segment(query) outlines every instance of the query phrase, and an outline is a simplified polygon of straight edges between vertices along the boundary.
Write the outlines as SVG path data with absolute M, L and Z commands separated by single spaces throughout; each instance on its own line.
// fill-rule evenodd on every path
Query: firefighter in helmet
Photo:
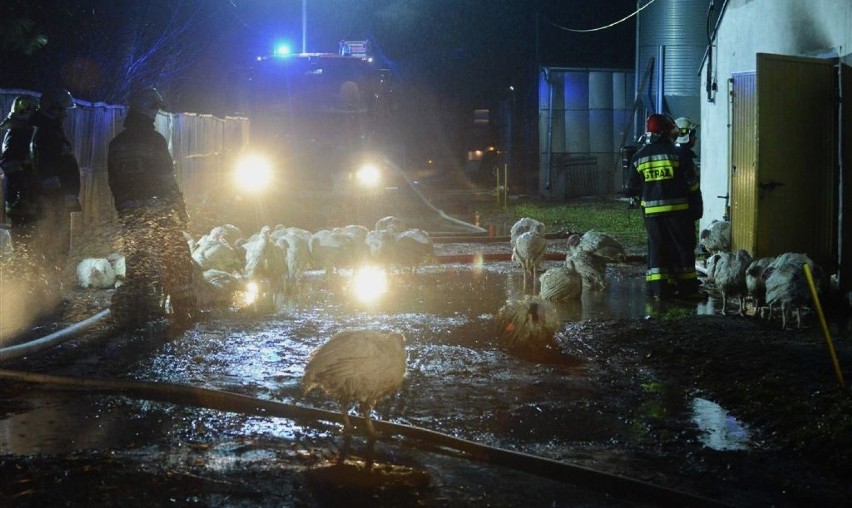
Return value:
M 23 247 L 26 238 L 31 232 L 24 234 L 30 224 L 34 223 L 36 207 L 36 184 L 30 156 L 30 145 L 33 129 L 31 121 L 38 104 L 38 98 L 31 95 L 20 95 L 15 98 L 10 112 L 0 125 L 0 130 L 5 131 L 0 154 L 0 168 L 2 172 L 4 188 L 5 210 L 11 222 L 13 241 Z
M 678 134 L 676 123 L 668 115 L 653 114 L 648 117 L 646 124 L 646 138 L 648 142 L 635 153 L 632 160 L 634 171 L 630 176 L 628 187 L 629 196 L 640 197 L 648 236 L 648 244 L 646 280 L 649 296 L 660 299 L 665 299 L 675 296 L 686 298 L 700 297 L 695 267 L 694 242 L 694 222 L 690 213 L 688 198 L 690 187 L 696 184 L 697 177 L 691 156 L 672 142 Z
M 3 150 L 10 149 L 9 159 L 4 155 L 4 171 L 10 170 L 10 216 L 12 224 L 12 236 L 18 238 L 18 243 L 24 252 L 18 257 L 23 263 L 22 270 L 33 269 L 39 286 L 46 293 L 39 296 L 39 309 L 50 312 L 62 301 L 62 276 L 69 252 L 71 212 L 81 210 L 78 198 L 81 186 L 79 167 L 70 141 L 64 132 L 64 122 L 70 109 L 75 107 L 73 98 L 67 90 L 55 87 L 42 93 L 37 102 L 37 108 L 32 112 L 32 96 L 19 96 L 13 105 L 13 110 L 21 109 L 18 127 L 9 129 Z
M 700 185 L 700 168 L 697 155 L 694 150 L 695 145 L 697 138 L 697 132 L 698 124 L 688 117 L 680 117 L 675 120 L 678 132 L 675 144 L 687 153 L 694 163 L 696 174 L 696 180 L 694 184 L 690 186 L 689 193 L 689 209 L 693 220 L 697 221 L 701 219 L 703 215 L 703 200 Z M 695 237 L 696 243 L 693 247 L 693 251 L 697 246 L 697 224 Z
M 111 314 L 116 325 L 122 328 L 137 328 L 163 313 L 162 302 L 168 300 L 170 308 L 170 325 L 173 331 L 182 332 L 198 318 L 198 309 L 193 284 L 193 266 L 188 246 L 182 234 L 186 227 L 188 219 L 183 198 L 175 176 L 173 162 L 164 137 L 155 130 L 155 118 L 165 103 L 157 89 L 148 87 L 134 91 L 131 95 L 123 130 L 110 142 L 108 152 L 108 180 L 117 212 L 123 228 L 126 265 L 126 283 L 117 289 L 111 304 Z

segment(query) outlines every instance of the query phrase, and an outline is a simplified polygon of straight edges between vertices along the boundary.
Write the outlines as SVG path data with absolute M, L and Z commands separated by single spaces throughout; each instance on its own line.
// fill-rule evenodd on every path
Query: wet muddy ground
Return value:
M 127 396 L 118 393 L 3 380 L 0 386 L 0 502 L 4 506 L 335 506 L 340 505 L 429 506 L 631 506 L 723 504 L 737 506 L 845 506 L 852 495 L 852 405 L 847 391 L 839 389 L 822 333 L 812 314 L 802 330 L 780 330 L 779 323 L 717 313 L 714 302 L 649 306 L 645 300 L 641 265 L 610 266 L 607 291 L 584 293 L 580 301 L 560 305 L 559 354 L 536 360 L 515 357 L 496 345 L 495 312 L 507 299 L 520 296 L 521 273 L 508 262 L 436 265 L 392 277 L 390 292 L 381 304 L 360 304 L 351 298 L 345 277 L 329 280 L 311 271 L 303 297 L 263 316 L 232 309 L 212 312 L 184 335 L 169 339 L 158 325 L 131 335 L 116 336 L 106 323 L 54 349 L 0 365 L 6 369 L 81 378 L 151 381 L 220 390 L 272 401 L 337 411 L 337 405 L 318 392 L 303 396 L 298 385 L 309 353 L 339 329 L 358 325 L 401 331 L 407 338 L 408 375 L 400 395 L 379 404 L 375 417 L 578 467 L 549 477 L 548 462 L 519 460 L 502 465 L 490 464 L 483 456 L 416 439 L 390 435 L 371 445 L 361 433 L 353 436 L 346 461 L 338 464 L 346 445 L 337 423 L 205 408 L 200 396 L 197 405 Z M 94 314 L 109 296 L 105 292 L 76 293 L 63 319 L 69 321 Z M 852 376 L 848 321 L 831 321 L 842 374 Z M 506 252 L 505 244 L 439 244 L 439 254 Z

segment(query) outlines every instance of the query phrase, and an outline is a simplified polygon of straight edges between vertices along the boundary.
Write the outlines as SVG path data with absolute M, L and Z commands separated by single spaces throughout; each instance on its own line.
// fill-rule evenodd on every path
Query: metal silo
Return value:
M 701 85 L 699 68 L 707 46 L 708 8 L 711 0 L 657 0 L 647 6 L 649 0 L 638 0 L 637 9 L 647 5 L 637 16 L 637 39 L 636 88 L 645 108 L 645 116 L 653 112 L 662 112 L 670 114 L 674 117 L 687 116 L 700 123 L 700 99 Z M 644 90 L 638 89 L 650 68 L 650 73 Z M 645 120 L 642 115 L 637 121 Z
M 588 71 L 581 69 L 565 69 L 564 74 L 564 86 L 563 91 L 564 99 L 565 151 L 572 154 L 589 152 L 589 90 Z
M 613 71 L 590 71 L 588 76 L 589 82 L 589 129 L 590 133 L 589 152 L 594 154 L 613 153 L 613 88 L 612 82 L 613 76 Z

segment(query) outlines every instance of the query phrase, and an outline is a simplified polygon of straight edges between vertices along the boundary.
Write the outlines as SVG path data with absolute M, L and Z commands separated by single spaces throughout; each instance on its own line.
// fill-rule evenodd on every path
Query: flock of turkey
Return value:
M 522 268 L 524 298 L 508 301 L 498 314 L 502 343 L 511 349 L 533 351 L 558 348 L 554 337 L 559 324 L 552 302 L 579 299 L 584 290 L 603 290 L 606 286 L 605 272 L 607 264 L 624 262 L 626 250 L 619 241 L 605 233 L 590 231 L 581 236 L 574 234 L 568 238 L 565 258 L 563 264 L 548 269 L 537 278 L 547 245 L 544 224 L 531 218 L 522 218 L 511 227 L 512 260 Z M 753 302 L 753 314 L 768 319 L 772 318 L 773 311 L 779 310 L 783 329 L 789 327 L 794 313 L 797 327 L 802 325 L 801 310 L 811 301 L 810 288 L 802 266 L 808 265 L 819 292 L 824 273 L 805 253 L 784 253 L 775 257 L 753 258 L 745 251 L 731 252 L 731 229 L 729 221 L 714 221 L 700 236 L 700 246 L 708 255 L 703 286 L 708 295 L 721 297 L 721 314 L 733 311 L 745 316 L 749 301 Z M 737 301 L 739 309 L 731 309 L 731 300 Z
M 729 311 L 729 299 L 734 298 L 739 301 L 738 315 L 746 315 L 750 302 L 753 315 L 770 320 L 774 311 L 779 309 L 783 328 L 787 328 L 794 313 L 796 317 L 796 327 L 802 327 L 801 310 L 812 300 L 810 289 L 803 266 L 808 265 L 818 294 L 822 290 L 824 271 L 805 254 L 788 252 L 774 257 L 753 258 L 744 249 L 731 253 L 730 221 L 715 221 L 700 234 L 700 244 L 708 253 L 704 286 L 710 294 L 721 295 L 723 315 Z
M 267 280 L 271 293 L 282 294 L 298 290 L 307 268 L 323 269 L 327 276 L 362 262 L 401 269 L 413 269 L 420 263 L 436 260 L 430 235 L 420 229 L 409 229 L 399 218 L 389 217 L 379 220 L 373 230 L 357 225 L 312 232 L 295 227 L 265 226 L 245 240 L 240 230 L 232 225 L 217 226 L 198 240 L 186 235 L 193 258 L 205 284 L 225 297 L 247 281 Z M 553 302 L 581 299 L 584 289 L 594 291 L 606 289 L 606 265 L 625 261 L 625 247 L 611 235 L 594 231 L 568 236 L 564 262 L 539 274 L 548 244 L 543 223 L 527 217 L 519 219 L 510 230 L 511 258 L 523 271 L 523 297 L 508 300 L 496 315 L 498 343 L 510 350 L 522 354 L 559 350 L 554 338 L 560 323 Z M 349 406 L 357 401 L 369 434 L 376 435 L 369 415 L 379 398 L 399 391 L 407 368 L 403 335 L 366 329 L 350 329 L 339 332 L 312 353 L 304 371 L 303 388 L 306 393 L 318 387 L 339 402 L 347 431 L 352 426 L 348 416 Z M 747 297 L 755 301 L 755 313 L 770 314 L 773 308 L 780 309 L 784 328 L 794 310 L 801 325 L 800 309 L 810 296 L 801 265 L 808 263 L 818 280 L 822 271 L 804 254 L 788 253 L 772 258 L 752 259 L 746 251 L 730 252 L 730 223 L 717 221 L 699 235 L 701 246 L 709 252 L 704 288 L 721 295 L 723 314 L 729 311 L 729 299 L 739 299 L 739 314 L 745 313 Z M 78 276 L 82 287 L 110 287 L 123 277 L 123 257 L 116 255 L 103 259 L 88 258 L 78 265 Z
M 231 301 L 235 292 L 245 289 L 249 282 L 266 284 L 270 294 L 278 296 L 299 295 L 305 271 L 311 268 L 324 270 L 327 277 L 345 269 L 369 263 L 386 269 L 413 270 L 422 263 L 435 260 L 434 245 L 426 231 L 408 227 L 402 219 L 390 216 L 378 220 L 373 230 L 358 224 L 312 232 L 297 227 L 265 226 L 246 239 L 235 225 L 221 225 L 197 239 L 185 233 L 197 274 L 198 293 L 203 306 Z M 352 429 L 348 414 L 351 403 L 358 403 L 370 436 L 376 434 L 369 416 L 378 399 L 400 390 L 406 371 L 404 340 L 402 334 L 365 329 L 347 329 L 337 333 L 312 353 L 305 369 L 302 386 L 305 394 L 314 389 L 322 390 L 338 402 L 343 415 L 345 432 Z M 80 287 L 107 289 L 121 283 L 124 277 L 124 257 L 118 253 L 106 258 L 86 258 L 76 266 Z
M 499 337 L 502 344 L 511 350 L 525 354 L 556 350 L 555 333 L 560 323 L 553 302 L 575 300 L 580 299 L 584 288 L 591 290 L 603 290 L 606 286 L 605 272 L 607 264 L 624 262 L 626 255 L 625 248 L 617 239 L 608 234 L 591 230 L 582 235 L 574 234 L 568 236 L 565 259 L 561 265 L 547 269 L 542 275 L 538 275 L 547 247 L 545 224 L 532 218 L 525 217 L 518 220 L 510 229 L 511 259 L 523 269 L 523 298 L 508 301 L 498 312 Z
M 213 227 L 210 232 L 197 238 L 185 233 L 196 271 L 197 293 L 203 305 L 230 302 L 234 293 L 245 288 L 249 282 L 263 283 L 271 295 L 282 296 L 298 294 L 306 270 L 313 268 L 325 270 L 326 275 L 336 274 L 338 270 L 368 263 L 388 268 L 393 267 L 412 270 L 422 263 L 434 258 L 434 247 L 428 234 L 424 230 L 408 228 L 402 219 L 394 217 L 386 217 L 379 220 L 373 230 L 361 225 L 351 225 L 312 232 L 298 227 L 266 226 L 246 238 L 238 227 L 229 224 Z M 125 276 L 123 255 L 117 253 L 105 258 L 85 258 L 77 265 L 77 276 L 80 287 L 107 289 L 121 284 Z

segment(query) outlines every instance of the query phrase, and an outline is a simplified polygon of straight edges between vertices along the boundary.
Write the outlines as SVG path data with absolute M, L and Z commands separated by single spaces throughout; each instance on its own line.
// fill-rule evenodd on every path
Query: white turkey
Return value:
M 234 293 L 246 289 L 245 285 L 246 281 L 242 274 L 238 272 L 229 273 L 220 270 L 212 269 L 202 271 L 200 267 L 197 263 L 192 263 L 196 269 L 196 275 L 194 279 L 195 292 L 198 299 L 199 306 L 203 308 L 216 307 L 228 307 L 233 301 Z
M 116 252 L 111 254 L 106 258 L 110 263 L 115 273 L 115 277 L 117 281 L 123 281 L 126 276 L 126 259 L 124 255 L 120 253 Z
M 540 353 L 550 350 L 556 350 L 558 346 L 555 340 L 555 335 L 560 323 L 555 307 L 547 300 L 537 296 L 527 295 L 521 299 L 508 301 L 499 311 L 497 316 L 498 332 L 498 338 L 501 345 L 515 352 L 534 353 Z
M 798 253 L 784 253 L 776 257 L 764 271 L 764 275 L 766 291 L 766 302 L 770 310 L 770 318 L 774 308 L 780 307 L 782 320 L 782 328 L 787 328 L 788 322 L 794 311 L 796 315 L 797 327 L 801 327 L 801 307 L 811 300 L 810 289 L 803 268 L 805 264 L 809 265 L 818 293 L 820 289 L 819 281 L 822 277 L 822 269 L 813 262 L 806 254 Z
M 369 258 L 372 263 L 384 267 L 388 267 L 393 263 L 394 257 L 394 253 L 395 235 L 386 230 L 372 230 L 367 233 L 364 243 L 368 246 Z
M 401 387 L 407 370 L 404 336 L 399 333 L 362 329 L 348 329 L 337 333 L 324 344 L 312 352 L 306 366 L 301 386 L 305 395 L 317 387 L 337 401 L 343 414 L 344 432 L 350 431 L 352 426 L 349 417 L 350 404 L 357 403 L 369 434 L 375 437 L 376 433 L 369 415 L 380 398 L 397 393 Z
M 364 226 L 355 224 L 351 224 L 340 228 L 344 234 L 348 236 L 351 240 L 351 251 L 350 256 L 352 265 L 357 265 L 367 260 L 369 253 L 369 249 L 366 243 L 366 237 L 370 230 Z
M 719 261 L 721 257 L 718 253 L 710 256 L 706 259 L 705 266 L 705 279 L 704 281 L 705 289 L 710 290 L 715 290 L 715 272 Z
M 408 227 L 405 221 L 395 216 L 387 216 L 378 220 L 375 225 L 374 230 L 387 231 L 396 236 L 409 228 Z
M 620 263 L 624 261 L 626 257 L 626 251 L 622 243 L 611 235 L 606 233 L 590 230 L 579 237 L 579 241 L 571 241 L 571 237 L 576 235 L 569 236 L 568 250 L 570 254 L 578 252 L 589 252 L 609 263 Z
M 510 230 L 510 246 L 513 250 L 514 248 L 518 237 L 522 234 L 528 232 L 532 232 L 544 236 L 545 234 L 545 224 L 535 219 L 524 217 L 514 223 Z M 521 263 L 513 257 L 512 260 L 519 264 Z
M 523 272 L 523 293 L 527 293 L 528 278 L 532 281 L 532 293 L 536 294 L 536 287 L 537 273 L 543 259 L 547 244 L 544 235 L 532 231 L 528 231 L 519 235 L 515 242 L 512 253 L 512 259 L 521 265 Z
M 210 234 L 220 236 L 231 245 L 235 245 L 244 236 L 240 228 L 231 224 L 223 224 L 212 229 Z
M 270 231 L 270 238 L 275 242 L 282 238 L 287 232 L 287 228 L 282 224 L 278 224 Z
M 730 221 L 720 221 L 714 220 L 708 227 L 700 232 L 699 246 L 701 250 L 712 255 L 718 252 L 727 252 L 731 250 L 731 225 Z
M 592 289 L 602 289 L 606 287 L 605 273 L 607 264 L 614 262 L 622 262 L 626 257 L 623 245 L 613 237 L 605 233 L 590 231 L 581 236 L 573 234 L 567 239 L 567 251 L 566 258 L 564 263 L 566 267 L 573 269 L 582 277 L 584 287 Z
M 744 314 L 744 297 L 747 293 L 746 278 L 746 271 L 751 261 L 751 256 L 744 250 L 740 249 L 736 253 L 728 252 L 721 252 L 714 255 L 720 257 L 716 262 L 713 276 L 715 285 L 722 295 L 722 314 L 725 314 L 727 310 L 727 304 L 729 297 L 734 296 L 738 297 L 740 302 L 739 315 Z
M 248 280 L 258 283 L 264 281 L 269 281 L 272 296 L 283 292 L 287 279 L 286 248 L 275 244 L 270 237 L 271 229 L 267 227 L 263 227 L 254 240 L 247 242 L 242 245 L 245 250 L 245 264 L 243 272 Z
M 539 277 L 540 285 L 539 296 L 545 300 L 554 301 L 568 301 L 578 299 L 581 297 L 583 289 L 583 279 L 579 273 L 572 267 L 561 265 L 547 270 Z
M 79 285 L 83 288 L 102 289 L 109 289 L 115 286 L 116 279 L 115 272 L 108 259 L 104 258 L 85 258 L 78 263 L 76 270 L 77 277 Z
M 765 285 L 764 272 L 769 265 L 774 261 L 775 257 L 762 257 L 753 259 L 746 270 L 746 283 L 747 293 L 754 303 L 755 307 L 755 314 L 762 315 L 766 300 L 766 289 Z
M 244 266 L 244 259 L 237 251 L 234 246 L 224 239 L 221 233 L 211 233 L 200 238 L 195 248 L 192 252 L 192 258 L 201 266 L 203 270 L 214 269 L 230 272 L 237 270 L 242 270 Z
M 435 261 L 435 254 L 433 242 L 427 232 L 420 229 L 409 229 L 396 235 L 393 244 L 393 257 L 395 262 L 400 269 L 408 268 L 413 273 L 419 265 Z
M 339 230 L 333 230 L 323 229 L 313 233 L 309 243 L 312 261 L 317 265 L 323 268 L 327 277 L 337 273 L 338 270 L 348 265 L 351 246 L 351 238 Z
M 288 278 L 288 282 L 287 287 L 289 292 L 294 292 L 301 288 L 303 276 L 309 265 L 311 259 L 310 246 L 310 240 L 311 234 L 303 229 L 304 233 L 294 230 L 285 230 L 285 233 L 276 240 L 276 244 L 286 243 L 286 259 Z

